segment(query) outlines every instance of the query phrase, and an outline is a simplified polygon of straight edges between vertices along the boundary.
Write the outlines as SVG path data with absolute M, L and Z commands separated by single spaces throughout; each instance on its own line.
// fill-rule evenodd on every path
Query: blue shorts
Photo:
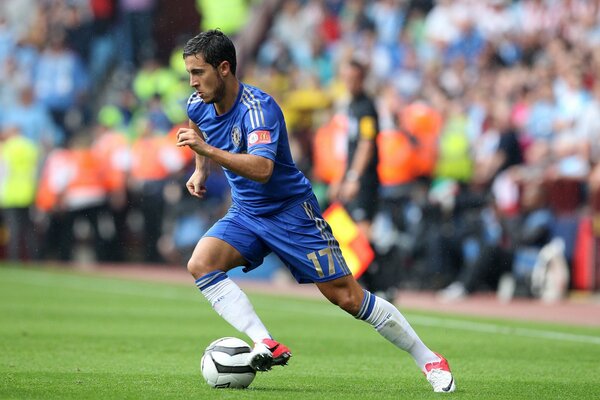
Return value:
M 313 195 L 310 199 L 279 213 L 266 216 L 252 216 L 233 204 L 227 214 L 217 222 L 205 235 L 223 240 L 238 250 L 247 262 L 245 273 L 262 264 L 264 257 L 273 252 L 282 260 L 299 283 L 325 282 L 351 274 L 342 255 L 338 242 L 334 237 L 330 227 L 323 218 L 316 198 Z

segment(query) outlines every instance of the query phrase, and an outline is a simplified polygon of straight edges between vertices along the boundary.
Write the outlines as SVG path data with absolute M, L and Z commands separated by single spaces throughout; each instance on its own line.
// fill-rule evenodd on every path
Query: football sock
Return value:
M 421 340 L 405 318 L 396 307 L 387 301 L 375 295 L 364 289 L 364 296 L 360 311 L 355 317 L 364 321 L 370 324 L 386 339 L 401 349 L 409 352 L 422 371 L 426 363 L 439 361 L 439 357 L 428 348 Z
M 236 329 L 244 333 L 250 337 L 253 342 L 258 343 L 263 339 L 271 337 L 268 331 L 256 313 L 248 298 L 238 285 L 228 278 L 227 274 L 222 271 L 214 271 L 196 280 L 195 283 L 198 288 L 206 298 L 216 312 Z

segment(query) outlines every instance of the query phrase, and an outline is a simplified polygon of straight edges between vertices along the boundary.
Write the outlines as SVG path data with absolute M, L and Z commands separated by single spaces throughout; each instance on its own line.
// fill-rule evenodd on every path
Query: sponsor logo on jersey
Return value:
M 258 144 L 267 144 L 271 143 L 271 136 L 269 131 L 263 130 L 258 130 L 260 131 L 255 131 L 251 133 L 248 137 L 248 140 L 249 146 L 257 145 Z
M 234 126 L 231 132 L 231 139 L 235 147 L 240 147 L 241 143 L 241 131 L 239 127 L 238 126 Z

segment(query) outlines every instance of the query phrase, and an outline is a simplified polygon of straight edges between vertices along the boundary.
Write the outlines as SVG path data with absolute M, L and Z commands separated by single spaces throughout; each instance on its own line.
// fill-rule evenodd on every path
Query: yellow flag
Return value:
M 350 270 L 355 278 L 360 277 L 372 262 L 374 258 L 374 252 L 367 238 L 352 219 L 343 206 L 338 203 L 334 203 L 322 213 L 325 219 L 331 227 L 334 235 L 338 241 L 345 260 Z

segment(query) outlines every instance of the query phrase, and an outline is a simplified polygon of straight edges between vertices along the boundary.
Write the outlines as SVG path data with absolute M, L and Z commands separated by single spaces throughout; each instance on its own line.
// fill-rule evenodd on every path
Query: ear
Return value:
M 219 72 L 222 77 L 225 77 L 230 74 L 230 65 L 228 61 L 222 61 L 218 68 L 217 68 Z

